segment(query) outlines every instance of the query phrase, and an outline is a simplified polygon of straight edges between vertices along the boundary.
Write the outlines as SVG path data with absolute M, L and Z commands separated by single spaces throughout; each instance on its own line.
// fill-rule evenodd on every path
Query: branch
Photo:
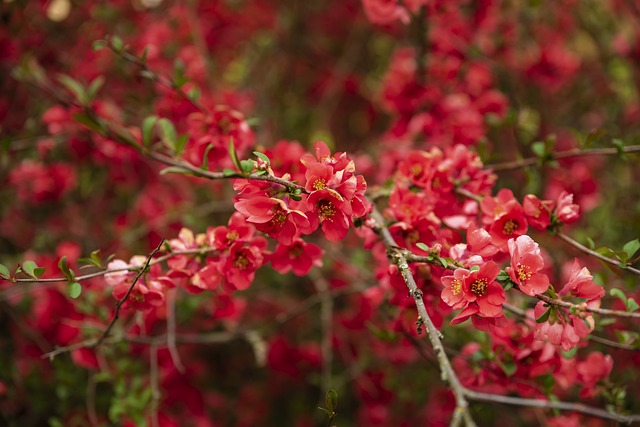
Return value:
M 197 249 L 192 249 L 179 251 L 175 251 L 161 257 L 156 258 L 149 262 L 149 267 L 163 262 L 173 257 L 180 255 L 190 255 L 203 254 L 218 251 L 213 248 L 199 248 Z M 76 277 L 75 280 L 79 282 L 85 280 L 106 275 L 107 274 L 125 271 L 138 271 L 140 267 L 133 266 L 129 267 L 113 269 L 108 269 Z M 51 283 L 68 282 L 69 279 L 65 277 L 57 277 L 59 278 L 38 279 L 34 278 L 24 279 L 12 279 L 0 278 L 0 280 L 9 281 L 16 283 Z M 4 296 L 7 292 L 0 294 L 0 300 L 5 300 L 14 295 L 10 293 L 8 296 Z
M 548 154 L 548 158 L 545 160 L 557 160 L 576 157 L 603 155 L 617 155 L 621 153 L 631 153 L 640 152 L 640 145 L 633 145 L 619 148 L 615 147 L 607 148 L 582 149 L 578 148 Z M 519 169 L 525 167 L 534 165 L 539 163 L 541 159 L 538 157 L 530 157 L 530 158 L 494 164 L 489 164 L 485 165 L 485 169 L 490 169 L 495 172 L 500 171 L 506 171 Z
M 586 247 L 562 232 L 557 232 L 555 235 L 567 243 L 579 250 L 585 253 L 595 257 L 602 261 L 619 268 L 633 273 L 640 276 L 640 270 L 637 269 L 630 266 L 624 266 L 618 261 L 603 255 Z
M 397 245 L 388 229 L 384 224 L 384 219 L 375 206 L 371 215 L 376 223 L 377 229 L 387 249 L 388 257 L 397 267 L 403 278 L 411 296 L 413 297 L 418 313 L 427 330 L 428 337 L 435 352 L 440 368 L 442 379 L 448 383 L 456 399 L 456 405 L 454 421 L 462 416 L 467 426 L 472 427 L 476 426 L 470 414 L 467 400 L 465 396 L 465 389 L 460 382 L 446 354 L 441 340 L 441 336 L 427 312 L 422 296 L 422 291 L 418 288 L 403 252 Z
M 176 288 L 167 290 L 167 346 L 175 367 L 180 373 L 184 373 L 185 369 L 176 346 L 176 301 L 178 293 L 178 288 Z
M 629 424 L 640 421 L 640 415 L 625 415 L 614 412 L 610 412 L 579 403 L 573 403 L 558 401 L 552 401 L 540 399 L 535 399 L 512 397 L 473 391 L 465 388 L 465 395 L 471 400 L 506 404 L 511 405 L 563 410 L 564 411 L 571 411 L 593 416 L 599 418 L 613 420 Z
M 575 304 L 551 298 L 543 294 L 539 294 L 535 296 L 535 297 L 549 304 L 566 308 L 572 309 L 580 311 L 586 311 L 604 315 L 621 317 L 630 318 L 640 318 L 640 313 L 631 312 L 607 309 L 603 309 L 585 306 L 580 304 Z
M 332 331 L 333 301 L 329 284 L 325 278 L 315 270 L 313 270 L 311 276 L 314 285 L 320 300 L 320 317 L 322 338 L 321 342 L 322 362 L 322 389 L 327 390 L 331 388 L 332 384 L 332 362 L 333 358 L 332 347 Z

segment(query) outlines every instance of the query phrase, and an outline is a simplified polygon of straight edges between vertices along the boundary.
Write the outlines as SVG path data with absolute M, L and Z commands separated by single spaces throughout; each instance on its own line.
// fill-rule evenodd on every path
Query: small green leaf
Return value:
M 238 171 L 242 171 L 242 168 L 236 152 L 235 147 L 233 143 L 233 138 L 231 138 L 230 141 L 228 149 L 230 156 L 235 167 L 236 167 Z
M 188 97 L 191 101 L 196 102 L 199 100 L 201 94 L 200 89 L 196 86 L 194 86 L 190 88 L 187 94 Z
M 176 174 L 189 175 L 196 176 L 192 171 L 176 166 L 172 166 L 163 169 L 158 173 L 161 175 L 172 174 Z
M 73 281 L 68 283 L 68 288 L 67 288 L 69 296 L 74 299 L 78 298 L 80 295 L 82 291 L 82 287 L 80 283 Z
M 59 261 L 58 266 L 67 280 L 71 281 L 70 282 L 75 280 L 75 273 L 69 268 L 68 261 L 66 256 L 63 256 Z
M 447 269 L 449 265 L 449 264 L 446 259 L 438 256 L 439 257 L 437 257 L 443 268 Z
M 176 141 L 175 148 L 176 152 L 179 156 L 183 151 L 189 138 L 189 135 L 185 134 L 180 136 L 179 136 Z
M 10 272 L 8 268 L 5 265 L 1 264 L 0 265 L 0 277 L 9 278 L 10 278 Z
M 169 120 L 165 118 L 160 118 L 157 123 L 160 129 L 161 138 L 164 144 L 175 153 L 176 152 L 177 136 L 176 130 L 174 124 Z
M 113 47 L 117 52 L 121 51 L 123 48 L 123 43 L 121 38 L 117 36 L 113 36 L 110 40 Z
M 623 246 L 623 250 L 626 254 L 628 259 L 632 258 L 632 257 L 640 248 L 640 242 L 637 238 L 633 240 L 628 242 Z
M 619 139 L 615 138 L 611 140 L 611 142 L 614 147 L 615 147 L 617 151 L 619 156 L 621 156 L 621 157 L 625 155 L 625 150 L 624 152 L 625 145 L 623 141 Z
M 142 142 L 145 147 L 149 147 L 151 143 L 153 135 L 153 131 L 157 122 L 159 118 L 154 115 L 146 117 L 143 121 L 141 130 L 142 132 Z
M 89 102 L 94 100 L 98 92 L 102 87 L 104 84 L 105 80 L 104 76 L 98 76 L 91 82 L 87 90 L 88 98 Z
M 303 197 L 295 195 L 290 195 L 290 198 L 296 201 L 301 201 Z
M 38 278 L 44 273 L 45 269 L 41 267 L 38 266 L 34 261 L 28 260 L 23 262 L 21 266 L 23 271 L 28 275 L 32 277 L 37 279 Z
M 595 242 L 589 237 L 586 238 L 588 248 L 593 250 L 595 247 Z
M 536 319 L 536 323 L 543 323 L 547 321 L 548 320 L 551 313 L 552 308 L 550 306 L 540 317 Z
M 237 171 L 227 168 L 226 167 L 223 171 L 223 175 L 226 177 L 229 177 L 238 175 Z
M 208 170 L 208 155 L 210 150 L 214 147 L 213 143 L 209 143 L 205 149 L 203 156 L 202 164 L 201 164 L 200 168 L 204 170 Z
M 517 366 L 515 362 L 511 361 L 506 361 L 498 363 L 500 367 L 504 372 L 508 377 L 509 377 L 513 376 L 517 370 Z
M 543 142 L 538 141 L 531 144 L 531 149 L 534 154 L 541 159 L 545 158 L 546 152 L 546 144 Z
M 147 60 L 147 57 L 150 46 L 146 46 L 143 50 L 143 51 L 140 57 L 139 58 L 141 62 L 146 64 Z
M 268 156 L 267 156 L 263 153 L 256 151 L 254 151 L 253 154 L 257 157 L 259 158 L 268 165 L 270 166 L 270 160 Z
M 476 265 L 475 265 L 471 267 L 470 270 L 471 271 L 478 271 L 480 270 L 480 266 Z
M 102 124 L 93 117 L 88 115 L 84 112 L 79 112 L 72 115 L 75 121 L 100 134 L 103 134 L 103 128 Z
M 325 400 L 325 401 L 327 409 L 333 413 L 337 407 L 337 404 L 338 394 L 335 390 L 331 389 L 326 393 Z
M 82 103 L 86 104 L 88 100 L 87 93 L 82 85 L 76 80 L 68 76 L 64 75 L 59 75 L 58 80 L 63 86 L 73 94 L 76 99 Z
M 240 162 L 241 166 L 241 171 L 242 171 L 244 175 L 249 175 L 253 170 L 255 165 L 253 161 L 251 160 L 243 160 Z
M 104 40 L 97 40 L 93 42 L 92 47 L 93 51 L 98 51 L 102 49 L 106 46 L 107 42 Z
M 514 286 L 514 282 L 510 280 L 506 281 L 501 285 L 503 286 L 503 290 L 506 291 L 510 290 Z
M 627 298 L 623 291 L 619 289 L 615 288 L 614 288 L 609 291 L 610 295 L 619 298 L 625 305 L 626 306 L 627 304 Z
M 628 298 L 627 302 L 626 303 L 626 308 L 628 312 L 633 312 L 639 309 L 640 307 L 636 301 L 632 298 Z
M 426 244 L 419 242 L 421 243 L 416 243 L 416 246 L 420 249 L 426 252 L 429 252 L 430 250 L 430 249 Z

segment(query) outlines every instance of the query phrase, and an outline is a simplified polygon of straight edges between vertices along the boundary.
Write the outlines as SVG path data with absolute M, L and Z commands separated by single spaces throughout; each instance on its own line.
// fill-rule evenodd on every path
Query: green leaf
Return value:
M 72 93 L 77 100 L 84 104 L 88 104 L 88 98 L 87 93 L 82 85 L 76 80 L 66 75 L 59 75 L 58 80 L 64 87 Z
M 180 136 L 179 136 L 176 142 L 175 147 L 176 152 L 179 156 L 183 151 L 189 138 L 189 135 L 185 134 Z
M 430 249 L 426 244 L 419 242 L 421 243 L 416 243 L 416 246 L 420 249 L 426 252 L 429 252 L 430 250 Z
M 197 102 L 199 99 L 201 94 L 200 89 L 196 86 L 194 86 L 190 88 L 187 94 L 188 98 L 194 102 Z
M 98 51 L 102 49 L 106 46 L 107 42 L 104 40 L 97 40 L 93 42 L 92 46 L 92 50 L 94 51 Z
M 205 149 L 203 156 L 202 164 L 201 164 L 200 168 L 204 170 L 208 170 L 208 154 L 210 150 L 214 147 L 213 143 L 209 143 Z
M 150 46 L 146 46 L 143 50 L 143 51 L 140 57 L 139 58 L 141 62 L 146 64 L 147 60 L 147 57 Z
M 146 117 L 143 121 L 141 130 L 142 132 L 142 142 L 145 147 L 149 147 L 151 143 L 153 135 L 153 131 L 157 122 L 159 118 L 154 115 Z
M 240 160 L 241 167 L 241 171 L 242 171 L 244 175 L 249 175 L 253 170 L 255 165 L 253 161 L 251 160 L 242 160 L 241 162 Z
M 297 195 L 292 195 L 294 194 L 290 195 L 290 198 L 296 201 L 301 201 L 302 199 L 302 197 Z
M 78 298 L 81 295 L 82 291 L 82 287 L 80 283 L 73 281 L 72 281 L 68 283 L 68 287 L 67 288 L 69 296 L 74 299 Z
M 230 141 L 228 149 L 230 156 L 235 167 L 236 167 L 238 171 L 242 171 L 242 168 L 236 152 L 235 147 L 233 143 L 233 138 L 231 138 Z
M 189 175 L 196 176 L 193 171 L 176 166 L 172 166 L 163 169 L 158 173 L 161 175 L 172 174 L 176 174 Z
M 636 301 L 632 298 L 628 298 L 627 302 L 626 303 L 626 308 L 628 312 L 633 312 L 639 309 L 640 307 Z
M 105 80 L 104 76 L 98 76 L 91 82 L 87 90 L 88 98 L 90 102 L 94 100 L 98 92 L 104 84 Z
M 546 144 L 543 142 L 538 141 L 531 144 L 531 149 L 534 154 L 541 159 L 545 158 L 546 152 Z
M 640 243 L 639 239 L 635 239 L 633 240 L 628 242 L 623 246 L 623 250 L 626 254 L 628 259 L 632 258 L 632 257 L 640 248 Z
M 331 389 L 326 393 L 325 400 L 325 401 L 327 409 L 333 413 L 337 407 L 337 404 L 338 394 L 335 390 Z
M 21 266 L 23 271 L 28 275 L 32 277 L 37 279 L 38 278 L 44 273 L 45 269 L 41 267 L 38 266 L 34 261 L 28 260 L 23 262 Z
M 72 281 L 76 280 L 75 279 L 75 274 L 72 269 L 69 268 L 68 261 L 66 256 L 63 256 L 59 261 L 58 266 L 67 280 Z
M 89 116 L 84 112 L 74 113 L 73 117 L 75 121 L 100 134 L 103 134 L 103 128 L 102 124 L 93 117 Z
M 480 266 L 476 265 L 475 265 L 471 267 L 470 270 L 471 271 L 478 271 L 480 270 Z
M 226 177 L 229 177 L 238 175 L 237 171 L 227 168 L 226 167 L 223 171 L 223 175 Z
M 256 151 L 254 151 L 253 154 L 264 162 L 269 166 L 270 166 L 270 160 L 268 156 L 267 156 L 263 153 Z
M 169 120 L 165 118 L 160 118 L 157 123 L 160 129 L 161 138 L 164 144 L 175 153 L 176 151 L 177 139 L 177 135 L 174 124 Z
M 507 291 L 514 287 L 514 282 L 510 280 L 506 280 L 502 285 L 503 285 L 503 290 L 506 291 Z
M 10 278 L 10 272 L 8 268 L 5 265 L 1 264 L 0 265 L 0 277 Z
M 588 248 L 593 250 L 595 247 L 595 242 L 589 237 L 586 238 Z
M 439 257 L 437 257 L 443 268 L 448 268 L 449 264 L 446 259 L 438 256 Z
M 619 289 L 615 288 L 614 288 L 609 291 L 610 295 L 619 298 L 625 305 L 626 306 L 627 304 L 627 298 L 623 291 Z
M 552 308 L 550 306 L 540 317 L 536 319 L 536 323 L 543 323 L 547 321 L 548 320 L 551 313 Z
M 500 367 L 508 377 L 510 377 L 514 375 L 517 370 L 517 366 L 515 362 L 513 361 L 505 361 L 498 363 Z
M 619 139 L 615 138 L 611 140 L 611 144 L 615 147 L 617 151 L 619 156 L 623 157 L 625 154 L 625 150 L 624 152 L 625 145 L 623 141 Z
M 118 52 L 122 50 L 123 48 L 123 43 L 121 38 L 117 36 L 114 36 L 110 38 L 111 43 L 115 51 L 116 50 Z

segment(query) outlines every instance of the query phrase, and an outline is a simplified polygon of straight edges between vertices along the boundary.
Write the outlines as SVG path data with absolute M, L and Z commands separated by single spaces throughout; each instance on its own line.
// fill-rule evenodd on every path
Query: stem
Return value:
M 619 149 L 614 147 L 612 148 L 604 148 L 582 149 L 578 148 L 548 154 L 548 160 L 557 160 L 576 157 L 603 155 L 617 155 L 621 152 L 626 153 L 633 153 L 640 152 L 640 145 L 634 145 L 632 146 L 626 146 Z M 484 168 L 493 170 L 494 172 L 515 170 L 521 168 L 538 164 L 540 161 L 540 157 L 530 157 L 530 158 L 494 164 L 486 164 Z

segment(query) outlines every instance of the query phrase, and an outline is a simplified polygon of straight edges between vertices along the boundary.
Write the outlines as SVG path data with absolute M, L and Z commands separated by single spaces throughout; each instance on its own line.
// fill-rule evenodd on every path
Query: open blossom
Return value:
M 554 202 L 550 200 L 541 200 L 534 195 L 529 194 L 524 197 L 523 204 L 524 212 L 527 220 L 530 225 L 538 230 L 542 231 L 547 229 L 551 222 L 551 213 L 554 206 Z
M 582 338 L 586 337 L 595 329 L 595 324 L 592 316 L 581 317 L 570 314 L 566 314 L 566 318 L 562 315 L 550 317 L 550 320 L 542 323 L 536 323 L 534 333 L 537 340 L 547 340 L 553 344 L 561 346 L 564 351 L 568 351 L 577 346 Z M 534 310 L 534 315 L 536 319 L 540 318 L 548 308 L 543 301 L 539 301 Z
M 577 221 L 579 218 L 579 205 L 573 203 L 573 194 L 564 191 L 558 196 L 556 208 L 555 212 L 557 216 L 559 221 L 563 223 L 569 223 Z
M 290 245 L 279 244 L 274 252 L 269 258 L 273 269 L 278 272 L 283 274 L 291 270 L 298 276 L 305 276 L 313 266 L 322 266 L 322 260 L 323 250 L 316 245 L 305 242 L 301 239 L 297 239 Z
M 146 284 L 142 276 L 131 290 L 127 299 L 123 305 L 123 308 L 129 308 L 137 310 L 145 311 L 163 304 L 164 300 L 161 283 L 157 281 L 151 280 Z M 107 284 L 113 287 L 112 296 L 121 302 L 125 297 L 135 279 L 136 273 L 124 270 L 105 274 L 105 280 Z M 146 261 L 146 257 L 140 256 L 134 256 L 128 264 L 122 260 L 114 260 L 109 263 L 107 267 L 108 270 L 118 270 L 131 267 L 142 267 Z
M 599 307 L 599 300 L 604 296 L 605 292 L 602 287 L 593 282 L 593 277 L 585 266 L 581 268 L 577 258 L 575 258 L 571 270 L 568 281 L 558 294 L 562 296 L 569 294 L 579 298 L 586 298 L 590 303 L 597 300 L 597 304 Z
M 301 211 L 290 209 L 284 201 L 280 199 L 262 196 L 257 196 L 246 199 L 242 199 L 236 202 L 234 206 L 238 211 L 247 217 L 247 222 L 253 223 L 257 230 L 264 232 L 281 243 L 286 245 L 290 245 L 296 237 L 302 234 L 309 234 L 315 229 L 310 226 L 309 218 Z
M 532 296 L 545 292 L 549 286 L 549 280 L 547 276 L 539 271 L 544 268 L 544 261 L 540 253 L 539 245 L 526 235 L 508 241 L 509 252 L 511 257 L 511 265 L 505 269 L 513 282 L 517 284 L 519 289 L 526 294 Z
M 498 318 L 503 317 L 502 305 L 505 301 L 505 293 L 501 286 L 495 281 L 500 270 L 495 262 L 489 261 L 476 270 L 456 269 L 453 275 L 443 276 L 441 280 L 445 288 L 440 295 L 443 301 L 455 309 L 464 308 L 451 322 L 451 324 L 458 324 L 473 316 L 488 318 Z
M 249 287 L 255 276 L 255 272 L 264 262 L 264 253 L 267 244 L 264 238 L 257 237 L 250 243 L 237 241 L 231 245 L 223 261 L 217 264 L 218 272 L 226 279 L 226 283 L 230 285 L 230 290 L 244 290 Z

